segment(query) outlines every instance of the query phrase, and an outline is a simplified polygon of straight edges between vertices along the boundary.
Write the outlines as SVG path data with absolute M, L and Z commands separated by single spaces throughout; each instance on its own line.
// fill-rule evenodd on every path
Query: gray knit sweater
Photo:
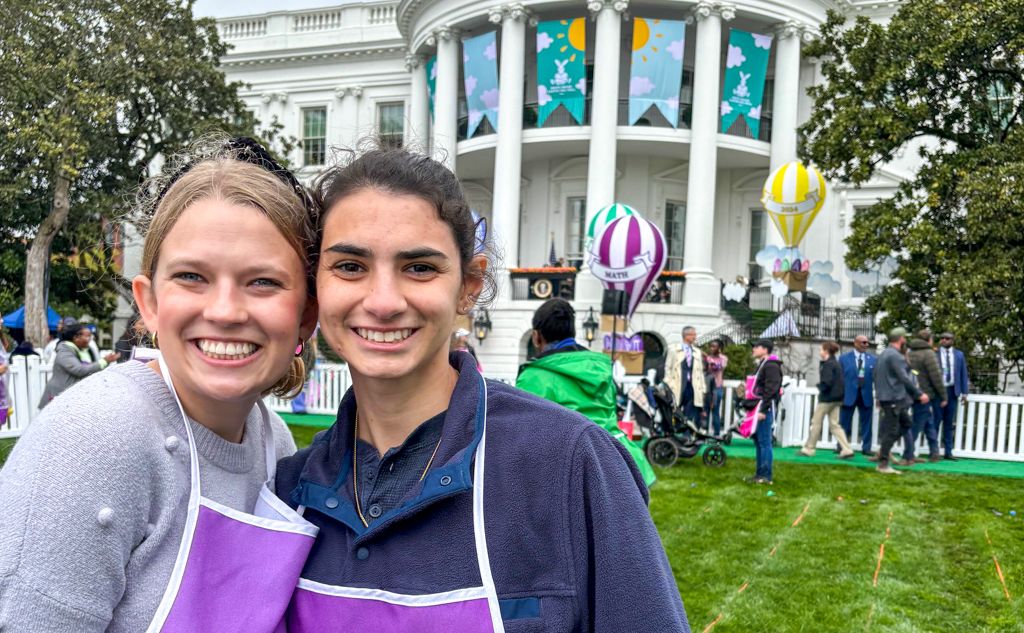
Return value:
M 129 362 L 88 377 L 53 401 L 17 443 L 0 475 L 0 631 L 74 633 L 110 631 L 138 633 L 146 630 L 167 585 L 184 528 L 190 484 L 187 436 L 176 402 L 159 375 L 142 363 Z M 230 443 L 193 421 L 204 496 L 236 509 L 251 512 L 266 474 L 262 425 L 256 406 L 247 418 L 242 444 Z M 278 458 L 294 453 L 295 443 L 279 415 L 271 414 L 275 445 Z

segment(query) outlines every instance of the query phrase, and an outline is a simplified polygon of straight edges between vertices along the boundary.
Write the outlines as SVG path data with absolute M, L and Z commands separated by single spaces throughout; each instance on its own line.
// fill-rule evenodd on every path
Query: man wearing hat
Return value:
M 875 371 L 875 394 L 881 410 L 879 433 L 881 446 L 878 455 L 878 472 L 889 474 L 901 474 L 890 466 L 890 455 L 893 444 L 913 426 L 909 410 L 915 401 L 925 404 L 929 402 L 928 396 L 920 390 L 911 376 L 910 368 L 904 355 L 907 333 L 905 329 L 898 327 L 890 331 L 888 337 L 888 348 L 880 355 Z
M 954 429 L 958 408 L 958 400 L 966 401 L 969 390 L 968 372 L 964 353 L 954 347 L 955 336 L 949 332 L 945 332 L 940 335 L 940 347 L 937 353 L 946 391 L 946 406 L 942 407 L 942 443 L 944 451 L 944 458 L 948 460 L 957 460 L 953 455 Z

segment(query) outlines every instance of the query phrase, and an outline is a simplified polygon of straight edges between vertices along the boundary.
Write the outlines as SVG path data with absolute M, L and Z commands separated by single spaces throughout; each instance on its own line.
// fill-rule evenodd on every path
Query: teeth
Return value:
M 201 339 L 197 341 L 197 345 L 204 354 L 212 358 L 224 360 L 241 360 L 253 354 L 258 348 L 255 344 L 244 342 L 230 342 L 226 343 L 218 341 L 212 341 Z
M 399 342 L 409 337 L 412 333 L 412 329 L 393 330 L 385 332 L 363 328 L 356 328 L 357 334 L 366 340 L 381 343 L 392 343 Z

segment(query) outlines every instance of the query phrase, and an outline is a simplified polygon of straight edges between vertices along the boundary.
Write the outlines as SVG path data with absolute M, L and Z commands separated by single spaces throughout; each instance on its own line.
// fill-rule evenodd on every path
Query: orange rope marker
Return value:
M 802 512 L 800 514 L 795 520 L 790 527 L 796 527 L 802 520 L 808 509 L 810 504 L 808 502 L 804 507 Z
M 737 593 L 741 593 L 745 591 L 749 584 L 748 582 L 744 582 L 742 586 L 739 588 Z
M 1002 586 L 1005 595 L 1008 601 L 1011 601 L 1011 597 L 1008 590 L 1003 572 L 994 552 L 993 550 L 992 555 L 998 578 Z M 985 532 L 986 539 L 991 548 L 992 544 L 987 528 L 986 528 Z
M 778 548 L 778 545 L 777 545 L 773 547 L 769 554 L 769 557 L 773 557 L 776 552 Z
M 891 522 L 894 514 L 890 511 L 888 516 L 885 537 L 883 541 L 880 545 L 876 568 L 873 578 L 873 587 L 877 587 L 880 571 L 884 557 L 886 542 L 889 540 L 891 532 Z
M 723 617 L 723 613 L 719 613 L 717 617 L 704 629 L 702 633 L 710 633 L 717 624 Z

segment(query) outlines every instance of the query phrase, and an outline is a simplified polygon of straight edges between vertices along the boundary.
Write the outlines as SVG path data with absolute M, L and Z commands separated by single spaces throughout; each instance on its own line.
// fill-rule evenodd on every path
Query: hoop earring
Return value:
M 155 349 L 159 349 L 159 346 L 157 338 L 157 333 L 153 332 L 151 337 L 152 339 L 153 346 Z
M 304 351 L 304 342 L 300 339 L 298 344 L 295 350 L 294 356 L 299 357 L 301 356 Z

